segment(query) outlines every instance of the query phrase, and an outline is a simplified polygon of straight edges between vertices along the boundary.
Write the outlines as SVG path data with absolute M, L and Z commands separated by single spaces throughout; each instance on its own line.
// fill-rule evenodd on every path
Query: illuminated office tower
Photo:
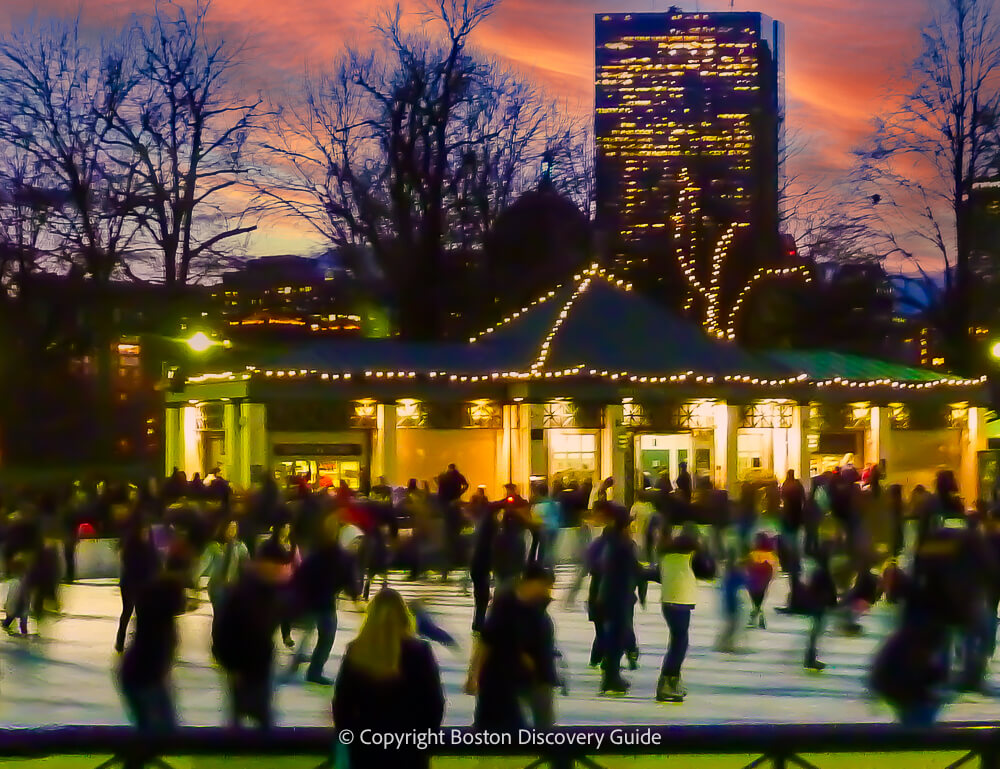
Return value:
M 741 12 L 687 13 L 672 9 L 664 13 L 596 14 L 596 99 L 595 104 L 597 221 L 616 271 L 642 289 L 684 309 L 715 330 L 724 331 L 729 312 L 754 274 L 779 259 L 778 228 L 779 139 L 782 107 L 782 25 L 761 14 Z

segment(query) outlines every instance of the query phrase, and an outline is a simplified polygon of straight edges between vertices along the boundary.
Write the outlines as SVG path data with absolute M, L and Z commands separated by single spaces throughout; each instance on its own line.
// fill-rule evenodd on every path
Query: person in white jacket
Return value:
M 690 523 L 685 525 L 680 535 L 673 537 L 668 527 L 662 533 L 659 549 L 659 569 L 662 611 L 668 627 L 669 641 L 656 690 L 656 701 L 661 702 L 681 702 L 687 693 L 681 685 L 681 668 L 687 652 L 691 614 L 697 602 L 698 579 L 708 579 L 714 576 L 715 565 L 701 545 L 696 525 Z
M 202 557 L 198 577 L 208 576 L 207 592 L 214 612 L 228 587 L 236 583 L 244 564 L 250 559 L 246 545 L 238 539 L 238 522 L 231 519 L 222 525 L 220 537 L 209 544 Z

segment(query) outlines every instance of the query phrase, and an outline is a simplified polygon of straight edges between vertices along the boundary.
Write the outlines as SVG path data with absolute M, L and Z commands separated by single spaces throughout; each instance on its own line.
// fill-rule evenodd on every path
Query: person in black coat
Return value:
M 692 479 L 687 467 L 687 462 L 679 462 L 679 473 L 675 484 L 678 495 L 685 504 L 690 504 L 692 497 L 692 492 L 693 488 Z
M 808 637 L 804 666 L 807 670 L 822 671 L 826 665 L 818 660 L 817 646 L 819 637 L 824 631 L 826 618 L 829 611 L 837 605 L 838 594 L 830 569 L 830 542 L 822 541 L 813 556 L 815 564 L 806 588 L 808 613 L 812 619 Z
M 627 509 L 605 501 L 598 506 L 608 522 L 599 541 L 604 542 L 597 555 L 600 580 L 596 595 L 592 595 L 600 609 L 602 680 L 600 690 L 602 694 L 625 694 L 629 685 L 621 676 L 621 660 L 623 655 L 634 647 L 633 618 L 637 590 L 640 580 L 640 568 L 635 545 L 629 530 L 631 519 Z
M 281 582 L 287 587 L 293 573 L 298 551 L 296 545 L 290 540 L 291 528 L 289 522 L 275 524 L 272 528 L 270 535 L 260 546 L 257 551 L 256 557 L 281 565 Z M 285 613 L 280 625 L 283 643 L 288 648 L 294 648 L 294 641 L 291 636 L 290 611 Z
M 474 611 L 472 626 L 472 633 L 481 633 L 491 595 L 491 580 L 494 543 L 498 526 L 499 511 L 487 506 L 484 510 L 475 532 L 470 563 L 470 575 L 473 587 Z
M 38 518 L 34 511 L 30 508 L 24 511 L 16 510 L 10 514 L 3 546 L 3 557 L 6 574 L 15 576 L 18 580 L 12 588 L 14 594 L 7 596 L 7 613 L 2 623 L 2 627 L 9 632 L 15 620 L 19 620 L 19 628 L 22 635 L 27 635 L 28 631 L 27 618 L 31 588 L 30 577 L 43 546 L 42 532 Z
M 119 585 L 122 607 L 115 644 L 115 650 L 120 653 L 124 650 L 125 640 L 129 624 L 135 609 L 138 596 L 144 587 L 157 575 L 160 565 L 160 556 L 152 540 L 150 527 L 143 522 L 135 522 L 121 539 Z
M 245 717 L 262 729 L 269 729 L 273 723 L 271 703 L 274 655 L 274 636 L 282 617 L 283 605 L 279 587 L 286 564 L 281 553 L 262 553 L 253 561 L 223 598 L 213 619 L 212 634 L 212 654 L 226 672 L 231 726 L 239 729 Z
M 554 725 L 553 693 L 558 681 L 553 623 L 547 611 L 555 575 L 540 564 L 531 564 L 520 576 L 514 590 L 497 594 L 488 612 L 482 633 L 474 650 L 466 683 L 466 692 L 477 695 L 474 725 L 479 729 L 511 731 L 527 727 L 523 710 L 531 710 L 533 729 L 548 729 Z
M 340 525 L 334 515 L 328 515 L 322 526 L 322 543 L 307 554 L 292 578 L 292 591 L 296 604 L 304 615 L 307 624 L 306 637 L 314 627 L 317 631 L 317 637 L 305 679 L 312 683 L 327 686 L 333 681 L 322 674 L 332 649 L 337 627 L 336 601 L 342 591 L 356 601 L 360 599 L 361 589 L 353 558 L 340 546 L 337 537 Z M 292 663 L 290 672 L 294 674 L 305 659 L 304 643 L 300 642 Z
M 131 643 L 124 653 L 119 671 L 119 685 L 131 720 L 139 731 L 162 732 L 171 730 L 177 726 L 170 683 L 170 672 L 174 662 L 178 641 L 176 618 L 185 611 L 186 603 L 185 589 L 186 576 L 179 563 L 168 561 L 165 571 L 151 580 L 139 591 L 136 601 L 136 630 Z
M 429 755 L 418 744 L 387 748 L 364 743 L 359 737 L 366 728 L 380 734 L 419 734 L 439 729 L 443 720 L 445 703 L 438 667 L 430 646 L 416 637 L 415 623 L 402 597 L 395 590 L 383 589 L 373 597 L 368 607 L 365 621 L 355 640 L 348 645 L 338 674 L 332 706 L 334 726 L 337 731 L 350 731 L 355 738 L 347 749 L 350 769 L 380 769 L 391 766 L 400 769 L 427 769 L 430 765 Z
M 927 728 L 932 726 L 944 702 L 943 692 L 949 678 L 946 657 L 941 651 L 948 645 L 948 631 L 941 623 L 905 621 L 903 625 L 889 637 L 875 657 L 870 682 L 871 689 L 888 703 L 902 726 Z

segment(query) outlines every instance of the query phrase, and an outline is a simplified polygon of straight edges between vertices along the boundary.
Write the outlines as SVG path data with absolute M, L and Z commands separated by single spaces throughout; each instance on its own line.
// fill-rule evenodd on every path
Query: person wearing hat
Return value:
M 523 713 L 525 707 L 532 715 L 530 726 L 536 729 L 547 729 L 554 725 L 553 693 L 558 682 L 554 627 L 547 610 L 552 598 L 552 589 L 555 579 L 553 571 L 538 564 L 531 564 L 524 569 L 512 591 L 497 593 L 488 612 L 471 659 L 465 691 L 477 696 L 474 725 L 480 730 L 511 731 L 527 727 Z

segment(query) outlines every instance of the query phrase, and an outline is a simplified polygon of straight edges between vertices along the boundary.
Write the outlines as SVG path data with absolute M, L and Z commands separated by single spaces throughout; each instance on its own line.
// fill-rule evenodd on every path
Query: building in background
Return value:
M 4 403 L 1 413 L 0 450 L 4 470 L 36 472 L 72 473 L 83 467 L 107 472 L 118 466 L 136 473 L 159 470 L 162 454 L 162 392 L 158 387 L 162 363 L 172 344 L 163 326 L 166 314 L 203 306 L 206 294 L 193 290 L 169 303 L 164 300 L 162 287 L 142 283 L 117 281 L 101 286 L 73 271 L 64 275 L 37 273 L 21 278 L 18 295 L 19 331 L 15 340 L 3 349 L 8 368 L 3 379 Z
M 783 96 L 782 24 L 757 12 L 686 13 L 673 9 L 662 13 L 596 14 L 596 177 L 597 221 L 616 273 L 642 290 L 694 315 L 718 319 L 759 269 L 781 261 L 783 245 L 778 236 L 779 155 Z
M 359 300 L 352 276 L 330 259 L 285 255 L 261 257 L 250 260 L 239 270 L 226 273 L 212 291 L 216 313 L 221 322 L 221 330 L 232 336 L 261 338 L 305 335 L 340 336 L 386 336 L 388 332 L 380 313 Z

